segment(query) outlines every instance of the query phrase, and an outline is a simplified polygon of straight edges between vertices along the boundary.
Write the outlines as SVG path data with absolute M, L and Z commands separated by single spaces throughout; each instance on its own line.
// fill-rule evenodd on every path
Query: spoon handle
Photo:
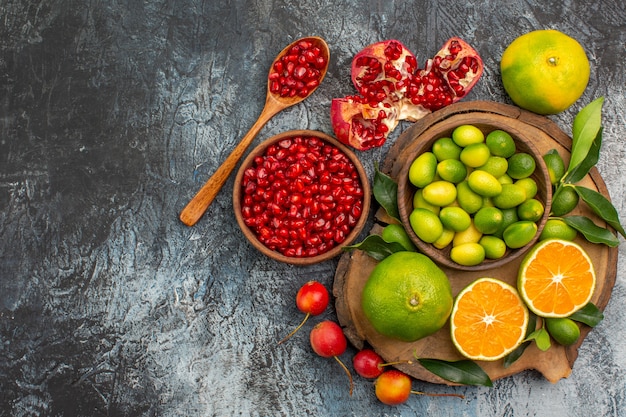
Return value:
M 190 226 L 195 225 L 205 212 L 215 198 L 244 153 L 263 126 L 277 113 L 284 108 L 273 100 L 267 100 L 264 108 L 257 120 L 248 132 L 237 145 L 226 159 L 180 213 L 179 218 L 185 225 Z

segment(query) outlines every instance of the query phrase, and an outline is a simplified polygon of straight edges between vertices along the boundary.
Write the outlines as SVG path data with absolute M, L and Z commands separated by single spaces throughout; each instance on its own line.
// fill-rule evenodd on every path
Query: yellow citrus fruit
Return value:
M 523 178 L 516 181 L 514 183 L 524 189 L 527 200 L 535 197 L 538 191 L 538 187 L 536 181 L 531 177 L 526 177 L 528 178 Z
M 454 344 L 461 354 L 472 360 L 494 361 L 504 357 L 518 347 L 524 340 L 529 319 L 529 313 L 517 290 L 510 285 L 497 279 L 485 277 L 474 281 L 461 291 L 455 299 L 450 319 L 451 337 Z
M 441 235 L 436 241 L 432 243 L 434 247 L 439 248 L 437 249 L 442 249 L 448 246 L 452 241 L 456 233 L 452 230 L 444 228 L 444 229 Z
M 565 317 L 563 318 L 545 318 L 546 329 L 548 332 L 556 342 L 562 345 L 567 346 L 573 345 L 580 337 L 580 329 L 578 325 L 574 320 Z
M 511 178 L 516 179 L 520 179 L 528 177 L 534 173 L 536 167 L 536 163 L 534 159 L 529 153 L 519 152 L 508 158 L 508 166 L 507 173 Z
M 442 161 L 448 159 L 459 159 L 462 148 L 458 145 L 449 137 L 444 137 L 438 139 L 433 143 L 432 150 L 438 161 Z
M 415 159 L 411 164 L 409 168 L 409 181 L 417 187 L 422 188 L 431 183 L 435 177 L 436 171 L 437 160 L 435 156 L 432 152 L 424 152 Z
M 434 181 L 423 188 L 422 195 L 425 201 L 431 204 L 442 207 L 450 204 L 454 202 L 457 194 L 455 185 L 448 181 L 438 180 L 439 181 Z
M 590 301 L 596 286 L 596 275 L 591 259 L 582 247 L 573 242 L 560 239 L 547 239 L 536 244 L 524 258 L 519 269 L 518 280 L 518 288 L 529 309 L 539 316 L 544 317 L 565 317 L 569 316 L 583 307 Z
M 506 158 L 492 155 L 488 159 L 482 166 L 478 167 L 478 169 L 485 171 L 491 174 L 502 182 L 503 181 L 499 179 L 506 174 L 508 167 L 508 162 Z
M 450 283 L 445 273 L 428 257 L 420 253 L 404 251 L 395 253 L 385 258 L 375 266 L 363 288 L 361 303 L 364 314 L 376 331 L 385 336 L 409 342 L 420 339 L 435 332 L 444 326 L 451 312 L 453 301 Z
M 467 180 L 470 188 L 476 193 L 485 197 L 493 197 L 501 194 L 503 185 L 494 176 L 485 171 L 477 170 L 473 170 L 469 175 Z
M 474 266 L 479 264 L 484 261 L 485 257 L 485 248 L 478 243 L 471 243 L 465 243 L 453 247 L 450 252 L 450 258 L 455 262 L 461 265 L 468 266 Z
M 582 95 L 588 84 L 590 72 L 590 66 L 584 49 L 576 40 L 559 31 L 553 30 L 538 30 L 524 34 L 513 41 L 505 50 L 502 55 L 500 65 L 502 81 L 506 91 L 516 105 L 539 114 L 555 114 L 561 112 L 569 107 Z
M 483 165 L 488 161 L 490 154 L 489 149 L 486 144 L 481 142 L 479 143 L 471 144 L 463 148 L 460 155 L 460 159 L 465 165 L 469 167 L 476 168 Z
M 490 132 L 485 139 L 485 143 L 486 143 L 492 155 L 508 158 L 513 155 L 516 151 L 516 146 L 514 140 L 511 135 L 507 132 L 502 130 L 495 130 Z
M 471 218 L 469 214 L 459 207 L 452 206 L 448 206 L 441 209 L 439 217 L 445 229 L 449 229 L 455 232 L 459 232 L 465 230 L 470 227 L 471 223 Z
M 440 210 L 440 207 L 429 203 L 424 200 L 423 195 L 423 190 L 421 189 L 417 189 L 414 195 L 413 200 L 413 207 L 416 208 L 422 208 L 427 209 L 438 215 Z
M 473 220 L 470 226 L 466 230 L 459 232 L 455 233 L 452 243 L 453 243 L 453 246 L 458 246 L 467 243 L 478 243 L 481 237 L 482 237 L 482 233 L 476 228 Z
M 552 219 L 548 219 L 545 224 L 539 237 L 539 241 L 550 239 L 561 239 L 569 241 L 573 241 L 577 235 L 577 230 L 570 226 L 561 219 L 557 218 Z
M 544 213 L 544 205 L 539 200 L 535 199 L 529 199 L 520 204 L 517 208 L 518 216 L 520 220 L 526 220 L 536 222 L 541 219 Z
M 443 232 L 443 225 L 438 216 L 428 209 L 418 208 L 413 210 L 409 216 L 409 220 L 411 227 L 417 236 L 423 241 L 429 243 L 433 243 L 440 237 Z
M 473 144 L 484 142 L 485 138 L 483 132 L 474 125 L 460 125 L 453 130 L 452 135 L 453 140 L 458 146 L 463 147 Z

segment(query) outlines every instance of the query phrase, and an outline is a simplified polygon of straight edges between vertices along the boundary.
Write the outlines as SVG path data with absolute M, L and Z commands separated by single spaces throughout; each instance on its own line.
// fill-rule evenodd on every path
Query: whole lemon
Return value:
M 376 331 L 385 336 L 408 342 L 414 341 L 434 333 L 444 326 L 452 310 L 453 300 L 450 283 L 445 273 L 428 256 L 415 252 L 402 251 L 390 255 L 377 264 L 369 276 L 362 293 L 361 306 L 366 317 Z
M 578 41 L 557 30 L 537 30 L 525 34 L 514 40 L 505 50 L 502 55 L 500 65 L 502 79 L 505 90 L 515 104 L 520 107 L 542 115 L 555 114 L 563 111 L 572 105 L 582 95 L 588 84 L 590 72 L 590 65 L 584 49 Z

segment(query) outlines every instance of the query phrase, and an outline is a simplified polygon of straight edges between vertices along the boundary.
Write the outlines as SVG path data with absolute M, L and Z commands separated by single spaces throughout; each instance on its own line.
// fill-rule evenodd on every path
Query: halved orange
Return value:
M 591 259 L 582 247 L 573 242 L 560 239 L 548 239 L 535 245 L 522 261 L 518 277 L 518 289 L 529 309 L 539 316 L 544 317 L 565 317 L 569 316 L 583 307 L 590 301 L 596 286 L 596 278 L 594 269 Z
M 457 295 L 451 315 L 451 337 L 454 344 L 461 354 L 472 360 L 494 361 L 504 357 L 518 347 L 524 341 L 529 319 L 529 313 L 517 290 L 512 286 L 498 279 L 485 277 L 475 280 Z

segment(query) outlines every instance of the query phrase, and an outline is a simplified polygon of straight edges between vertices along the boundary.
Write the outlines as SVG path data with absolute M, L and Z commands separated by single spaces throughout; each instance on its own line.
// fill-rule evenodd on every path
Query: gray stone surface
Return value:
M 260 255 L 244 239 L 233 217 L 231 178 L 204 217 L 193 229 L 180 224 L 176 215 L 252 125 L 262 108 L 268 67 L 277 52 L 294 39 L 314 34 L 327 39 L 333 57 L 327 78 L 311 98 L 275 117 L 261 132 L 254 143 L 285 130 L 307 128 L 330 133 L 329 100 L 353 92 L 349 77 L 349 61 L 365 44 L 396 37 L 416 53 L 420 64 L 435 53 L 450 36 L 461 36 L 480 51 L 486 66 L 484 76 L 468 98 L 511 103 L 502 88 L 497 64 L 506 45 L 521 34 L 535 29 L 556 28 L 575 37 L 586 47 L 591 63 L 591 80 L 583 97 L 570 109 L 552 118 L 568 135 L 575 112 L 595 98 L 604 95 L 604 143 L 598 167 L 622 219 L 625 223 L 626 11 L 622 0 L 522 1 L 328 1 L 294 2 L 275 0 L 106 2 L 0 0 L 0 416 L 276 416 L 280 415 L 353 416 L 626 416 L 625 244 L 620 245 L 617 282 L 603 322 L 585 339 L 571 377 L 553 385 L 532 371 L 497 381 L 493 388 L 446 388 L 415 381 L 415 390 L 464 393 L 466 399 L 414 396 L 404 405 L 389 408 L 377 402 L 371 383 L 358 378 L 353 396 L 348 397 L 346 376 L 336 363 L 313 355 L 306 336 L 314 321 L 289 342 L 278 347 L 274 344 L 302 319 L 293 298 L 300 285 L 313 277 L 331 287 L 337 260 L 305 268 L 279 264 Z M 407 124 L 401 124 L 384 147 L 359 154 L 369 174 Z M 351 347 L 341 358 L 348 363 L 355 351 Z M 336 318 L 332 307 L 319 318 Z

